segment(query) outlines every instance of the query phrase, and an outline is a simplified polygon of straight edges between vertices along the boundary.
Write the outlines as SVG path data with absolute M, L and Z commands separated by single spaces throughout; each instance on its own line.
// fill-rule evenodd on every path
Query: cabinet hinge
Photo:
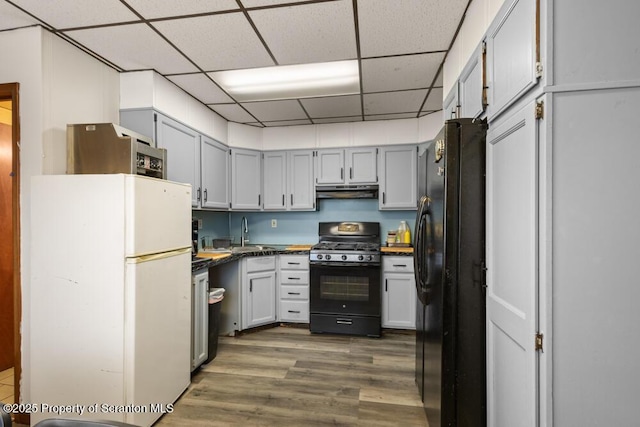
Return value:
M 535 67 L 535 74 L 536 78 L 541 78 L 543 73 L 543 66 L 541 62 L 536 62 Z
M 538 351 L 544 352 L 543 345 L 543 334 L 539 332 L 535 334 L 535 350 Z
M 544 101 L 540 101 L 536 103 L 535 110 L 535 118 L 538 119 L 543 119 L 544 117 Z
M 486 47 L 486 42 L 483 41 L 482 43 L 481 52 L 482 54 L 486 54 L 487 46 Z

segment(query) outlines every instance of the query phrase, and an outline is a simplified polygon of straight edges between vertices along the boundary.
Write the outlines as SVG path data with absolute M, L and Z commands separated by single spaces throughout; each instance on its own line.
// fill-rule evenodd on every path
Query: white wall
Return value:
M 19 82 L 20 146 L 20 206 L 22 321 L 20 326 L 22 343 L 22 377 L 20 382 L 21 398 L 24 403 L 30 401 L 30 284 L 30 238 L 44 238 L 48 236 L 31 236 L 30 211 L 30 185 L 32 176 L 48 173 L 63 173 L 66 169 L 66 124 L 87 121 L 114 121 L 118 116 L 119 79 L 116 72 L 38 26 L 0 33 L 0 50 L 3 56 L 3 63 L 0 69 L 0 83 Z

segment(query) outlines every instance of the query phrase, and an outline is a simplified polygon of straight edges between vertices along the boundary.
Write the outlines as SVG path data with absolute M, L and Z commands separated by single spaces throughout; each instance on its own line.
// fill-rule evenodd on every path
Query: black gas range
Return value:
M 379 223 L 369 222 L 324 222 L 319 224 L 319 242 L 310 249 L 310 331 L 316 333 L 332 333 L 362 335 L 379 337 L 381 332 L 380 227 Z

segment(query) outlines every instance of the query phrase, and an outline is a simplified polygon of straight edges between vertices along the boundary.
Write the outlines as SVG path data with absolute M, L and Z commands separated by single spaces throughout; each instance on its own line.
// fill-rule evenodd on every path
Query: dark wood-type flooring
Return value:
M 237 337 L 220 337 L 217 357 L 198 371 L 192 378 L 192 384 L 175 405 L 173 413 L 164 415 L 156 426 L 268 425 L 273 426 L 309 426 L 340 425 L 367 426 L 428 426 L 414 380 L 415 334 L 411 332 L 385 330 L 381 339 L 337 335 L 311 334 L 306 329 L 282 326 L 243 334 Z

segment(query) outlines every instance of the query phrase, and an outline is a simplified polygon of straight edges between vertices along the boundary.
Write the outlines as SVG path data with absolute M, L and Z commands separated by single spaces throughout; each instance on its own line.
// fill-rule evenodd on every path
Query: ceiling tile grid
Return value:
M 90 0 L 0 0 L 0 31 L 39 24 L 64 37 L 120 71 L 154 70 L 229 121 L 263 127 L 394 119 L 416 118 L 442 109 L 442 64 L 471 0 Z M 355 59 L 360 69 L 360 93 L 355 95 L 331 96 L 242 103 L 227 94 L 214 80 L 214 72 L 279 65 L 301 64 Z

